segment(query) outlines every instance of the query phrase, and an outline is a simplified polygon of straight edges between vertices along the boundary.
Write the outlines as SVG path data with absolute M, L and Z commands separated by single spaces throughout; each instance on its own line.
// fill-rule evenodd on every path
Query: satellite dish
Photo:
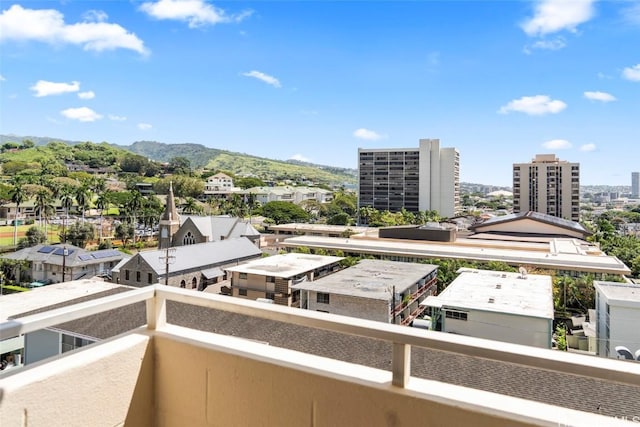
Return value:
M 526 268 L 521 266 L 522 267 L 519 267 L 520 278 L 525 279 L 526 279 L 527 275 L 527 271 Z

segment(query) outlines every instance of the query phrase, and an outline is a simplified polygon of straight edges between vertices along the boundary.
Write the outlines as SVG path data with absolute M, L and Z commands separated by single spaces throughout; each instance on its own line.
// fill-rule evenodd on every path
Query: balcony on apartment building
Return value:
M 3 339 L 47 328 L 58 328 L 92 318 L 101 325 L 108 321 L 121 322 L 128 314 L 140 312 L 143 325 L 92 345 L 4 373 L 0 378 L 0 417 L 3 425 L 130 426 L 268 425 L 283 426 L 471 425 L 475 426 L 564 425 L 614 426 L 640 419 L 640 364 L 521 346 L 255 302 L 224 296 L 154 285 L 21 317 L 0 324 Z

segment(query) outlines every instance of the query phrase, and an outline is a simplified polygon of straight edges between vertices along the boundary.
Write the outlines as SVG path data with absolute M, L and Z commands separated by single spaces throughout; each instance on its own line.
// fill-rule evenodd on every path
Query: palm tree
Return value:
M 105 191 L 99 192 L 98 197 L 96 201 L 96 206 L 100 211 L 100 216 L 99 239 L 99 243 L 103 243 L 102 242 L 103 233 L 102 235 L 103 226 L 103 218 L 104 210 L 109 208 L 111 200 L 111 190 L 103 190 Z
M 85 215 L 85 211 L 88 205 L 88 204 L 92 197 L 91 190 L 88 185 L 84 184 L 75 189 L 75 198 L 78 204 L 79 209 L 81 209 L 82 222 L 84 225 Z
M 15 175 L 11 181 L 11 183 L 13 186 L 9 194 L 12 202 L 16 204 L 16 209 L 14 217 L 14 246 L 18 245 L 17 244 L 17 235 L 18 223 L 17 218 L 18 216 L 20 203 L 21 203 L 25 200 L 27 196 L 25 191 L 23 185 L 22 179 Z
M 133 223 L 134 231 L 133 242 L 135 246 L 135 230 L 137 227 L 137 215 L 143 204 L 144 198 L 141 193 L 137 190 L 132 190 L 129 192 L 131 197 L 130 197 L 126 205 L 127 210 L 133 219 Z
M 73 192 L 71 188 L 65 185 L 60 191 L 60 200 L 62 205 L 65 209 L 65 219 L 63 222 L 63 241 L 66 242 L 66 223 L 69 218 L 69 210 L 73 207 L 74 201 Z
M 203 210 L 203 209 L 194 198 L 190 197 L 187 197 L 183 206 L 183 207 L 182 211 L 186 214 L 201 214 Z
M 51 205 L 52 201 L 51 191 L 47 187 L 42 187 L 36 192 L 35 199 L 35 205 L 39 216 L 39 220 L 40 228 L 42 228 L 42 222 L 43 214 L 46 216 L 47 207 Z M 45 232 L 46 235 L 46 229 Z

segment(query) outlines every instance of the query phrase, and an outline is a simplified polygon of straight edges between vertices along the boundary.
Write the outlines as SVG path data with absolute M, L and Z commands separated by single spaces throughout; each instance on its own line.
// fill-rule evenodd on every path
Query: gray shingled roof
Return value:
M 621 418 L 625 416 L 629 419 L 640 414 L 640 387 L 592 378 L 470 356 L 422 348 L 413 346 L 411 375 L 418 377 L 526 399 L 577 410 Z M 392 349 L 390 343 L 383 341 L 284 323 L 169 301 L 167 305 L 167 316 L 170 323 L 189 328 L 265 342 L 271 345 L 391 371 Z M 142 302 L 56 326 L 60 329 L 85 336 L 106 339 L 145 324 L 145 304 Z M 68 305 L 82 301 L 78 298 L 61 305 Z
M 209 242 L 216 241 L 220 241 L 222 236 L 226 239 L 248 236 L 249 237 L 261 235 L 251 224 L 237 217 L 223 216 L 191 216 L 183 215 L 181 218 L 181 227 L 188 221 L 192 222 L 202 235 L 207 237 Z
M 175 273 L 181 271 L 206 268 L 213 265 L 221 265 L 238 259 L 242 259 L 261 256 L 262 252 L 250 240 L 244 237 L 227 240 L 174 247 L 175 251 L 175 261 L 171 266 L 171 271 Z M 164 274 L 165 268 L 164 263 L 159 261 L 161 257 L 165 256 L 165 249 L 160 250 L 144 251 L 134 256 L 140 256 L 152 267 L 157 274 Z M 123 264 L 118 267 L 122 268 Z

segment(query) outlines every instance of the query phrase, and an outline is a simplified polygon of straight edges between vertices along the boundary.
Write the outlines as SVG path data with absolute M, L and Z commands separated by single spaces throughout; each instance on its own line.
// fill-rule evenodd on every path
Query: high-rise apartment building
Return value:
M 459 173 L 459 152 L 454 148 L 440 148 L 440 141 L 436 139 L 421 139 L 418 148 L 370 149 L 359 148 L 359 196 L 358 201 L 359 207 L 369 206 L 382 211 L 398 212 L 403 208 L 411 212 L 435 210 L 443 217 L 453 217 L 459 209 L 460 198 Z
M 514 213 L 534 211 L 574 221 L 579 221 L 579 199 L 580 195 L 579 170 L 579 163 L 572 163 L 560 160 L 553 154 L 539 154 L 529 163 L 517 163 L 513 164 Z
M 632 182 L 631 186 L 632 188 L 632 198 L 640 198 L 640 172 L 632 172 L 631 180 Z

